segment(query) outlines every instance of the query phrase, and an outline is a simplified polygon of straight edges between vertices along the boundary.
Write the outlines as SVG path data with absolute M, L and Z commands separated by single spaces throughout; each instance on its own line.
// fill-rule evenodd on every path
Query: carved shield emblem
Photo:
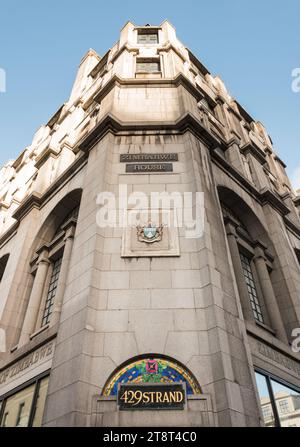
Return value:
M 149 221 L 148 225 L 143 226 L 138 226 L 137 229 L 137 236 L 139 241 L 149 243 L 158 242 L 162 240 L 163 232 L 163 225 L 158 226 L 154 225 L 150 222 Z
M 143 231 L 144 235 L 147 239 L 151 239 L 155 237 L 157 233 L 157 228 L 155 227 L 145 227 Z

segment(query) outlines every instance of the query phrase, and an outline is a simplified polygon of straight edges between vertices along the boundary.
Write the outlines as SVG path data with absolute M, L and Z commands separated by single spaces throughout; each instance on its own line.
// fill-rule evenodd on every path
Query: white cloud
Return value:
M 291 178 L 291 181 L 293 188 L 295 191 L 300 190 L 300 166 L 293 171 Z

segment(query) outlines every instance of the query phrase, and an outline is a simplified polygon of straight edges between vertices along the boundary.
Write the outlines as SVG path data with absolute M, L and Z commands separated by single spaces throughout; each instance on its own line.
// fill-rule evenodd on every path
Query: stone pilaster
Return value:
M 279 339 L 285 343 L 288 343 L 286 333 L 280 313 L 277 301 L 274 292 L 269 273 L 267 267 L 266 263 L 266 259 L 264 249 L 265 248 L 262 244 L 258 242 L 255 248 L 255 255 L 254 260 L 260 284 L 268 312 L 270 319 L 272 327 L 276 332 Z
M 70 261 L 73 247 L 75 230 L 75 225 L 72 221 L 68 226 L 66 230 L 65 238 L 64 239 L 65 243 L 63 256 L 61 268 L 55 300 L 54 309 L 51 320 L 51 327 L 59 322 L 63 300 L 66 287 L 68 274 L 70 265 Z
M 48 258 L 48 250 L 46 247 L 42 247 L 39 254 L 38 265 L 36 274 L 28 304 L 19 342 L 19 346 L 26 344 L 30 339 L 30 335 L 34 333 L 41 304 L 42 299 L 49 266 L 50 262 Z
M 243 313 L 244 318 L 247 320 L 252 320 L 254 319 L 249 296 L 245 280 L 241 262 L 239 249 L 238 247 L 236 230 L 234 225 L 229 221 L 227 221 L 226 226 L 226 230 L 229 247 L 236 278 L 237 285 L 240 297 Z

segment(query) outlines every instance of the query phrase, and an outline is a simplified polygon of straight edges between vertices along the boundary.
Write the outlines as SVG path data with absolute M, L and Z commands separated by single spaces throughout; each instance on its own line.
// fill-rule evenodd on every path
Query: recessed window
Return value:
M 23 389 L 7 399 L 4 403 L 4 410 L 1 422 L 1 427 L 28 427 L 29 423 L 30 414 L 34 395 L 35 386 L 34 384 L 30 386 Z
M 138 59 L 136 65 L 136 69 L 137 73 L 153 73 L 160 72 L 160 61 L 157 59 Z
M 140 44 L 148 45 L 151 44 L 158 44 L 158 31 L 156 30 L 138 30 L 137 43 Z
M 280 413 L 289 413 L 290 409 L 289 411 L 289 404 L 288 400 L 284 400 L 286 399 L 282 400 L 279 400 L 279 405 Z
M 284 385 L 266 374 L 262 374 L 257 372 L 255 374 L 257 386 L 265 425 L 271 427 L 277 426 L 286 427 L 300 427 L 300 393 L 288 385 Z
M 43 327 L 48 324 L 50 323 L 51 316 L 53 312 L 54 303 L 57 290 L 59 277 L 62 263 L 62 256 L 55 261 L 53 265 L 52 270 L 50 281 L 49 288 L 45 305 L 44 313 L 43 314 L 42 323 L 41 327 Z
M 25 408 L 25 402 L 19 404 L 18 414 L 17 416 L 16 427 L 22 426 L 23 415 Z
M 259 302 L 257 290 L 251 266 L 251 260 L 241 252 L 240 255 L 244 276 L 247 287 L 251 305 L 253 313 L 255 320 L 261 323 L 264 323 L 263 313 Z
M 44 411 L 47 392 L 49 380 L 49 376 L 36 380 L 30 385 L 16 392 L 3 400 L 0 404 L 0 427 L 41 427 L 42 423 L 42 419 Z

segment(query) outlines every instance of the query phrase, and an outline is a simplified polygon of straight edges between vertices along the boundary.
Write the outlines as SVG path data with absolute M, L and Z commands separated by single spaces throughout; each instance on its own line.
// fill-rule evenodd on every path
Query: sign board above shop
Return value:
M 184 410 L 186 399 L 186 393 L 184 384 L 180 383 L 166 384 L 158 384 L 150 383 L 148 384 L 120 384 L 118 392 L 118 404 L 120 411 L 137 410 Z

